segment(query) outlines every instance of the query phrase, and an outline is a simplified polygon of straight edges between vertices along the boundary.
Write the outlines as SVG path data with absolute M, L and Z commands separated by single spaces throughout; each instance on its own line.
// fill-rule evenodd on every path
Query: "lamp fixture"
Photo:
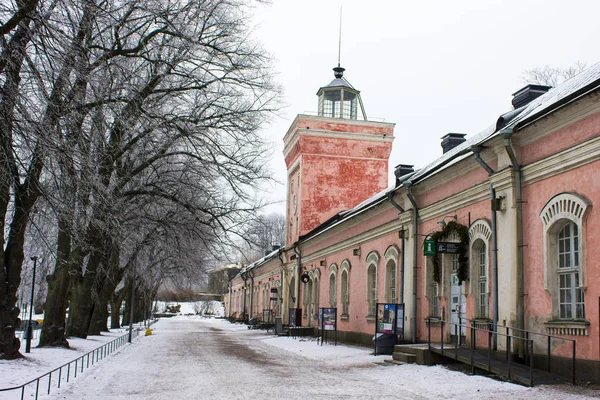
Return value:
M 445 220 L 445 218 L 453 218 L 455 222 L 456 220 L 457 222 L 457 216 L 456 214 L 454 215 L 449 215 L 445 216 L 442 220 L 438 221 L 437 220 L 437 225 L 441 227 L 443 230 L 447 224 Z

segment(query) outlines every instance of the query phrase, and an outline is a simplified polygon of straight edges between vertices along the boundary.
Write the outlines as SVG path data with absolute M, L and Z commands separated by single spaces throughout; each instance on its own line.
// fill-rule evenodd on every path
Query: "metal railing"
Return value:
M 39 395 L 40 389 L 45 390 L 47 394 L 51 394 L 51 389 L 54 385 L 58 390 L 61 386 L 61 382 L 69 382 L 69 378 L 76 378 L 78 373 L 82 374 L 85 368 L 89 368 L 121 347 L 128 343 L 129 332 L 107 343 L 81 356 L 21 385 L 7 388 L 0 388 L 0 393 L 5 392 L 20 392 L 20 399 L 24 400 L 27 392 L 29 397 L 37 400 Z M 41 383 L 46 377 L 48 381 L 46 385 L 41 389 Z M 141 328 L 134 329 L 135 337 L 137 337 Z
M 551 365 L 552 367 L 552 340 L 559 340 L 565 342 L 570 342 L 572 347 L 571 368 L 571 382 L 574 386 L 576 382 L 576 340 L 542 333 L 529 331 L 498 324 L 499 325 L 495 325 L 497 330 L 499 328 L 505 329 L 508 335 L 511 331 L 519 333 L 519 339 L 532 340 L 533 343 L 535 340 L 530 337 L 535 336 L 542 337 L 546 345 L 546 352 L 545 356 L 546 360 L 546 372 L 552 372 Z M 530 354 L 525 346 L 526 351 L 525 356 L 526 361 L 530 356 L 533 360 L 535 358 L 535 354 L 533 346 Z M 526 336 L 523 339 L 522 333 Z
M 444 351 L 448 352 L 454 350 L 454 358 L 458 360 L 458 350 L 461 345 L 460 341 L 462 328 L 470 330 L 470 350 L 469 361 L 473 371 L 475 370 L 474 359 L 474 354 L 477 349 L 477 333 L 482 332 L 487 334 L 487 370 L 491 372 L 492 366 L 492 360 L 496 352 L 494 343 L 499 335 L 506 338 L 506 364 L 508 379 L 511 379 L 512 368 L 512 364 L 517 362 L 513 360 L 511 348 L 515 340 L 524 342 L 525 357 L 525 362 L 517 364 L 524 365 L 529 368 L 529 385 L 533 387 L 533 375 L 535 355 L 534 339 L 530 336 L 537 335 L 547 338 L 546 367 L 546 372 L 551 372 L 551 362 L 552 356 L 551 345 L 553 339 L 572 342 L 572 364 L 570 380 L 575 385 L 576 375 L 576 340 L 540 333 L 523 330 L 502 325 L 495 325 L 491 323 L 485 323 L 490 329 L 475 326 L 474 321 L 468 320 L 470 327 L 465 324 L 445 321 L 439 318 L 430 317 L 426 318 L 428 330 L 428 346 L 431 351 L 432 347 L 431 334 L 431 328 L 434 323 L 440 324 L 441 331 L 440 350 L 441 355 L 444 356 Z M 444 349 L 444 329 L 445 325 L 450 326 L 450 329 L 454 328 L 454 346 L 447 350 Z M 505 333 L 498 332 L 498 328 L 505 329 Z

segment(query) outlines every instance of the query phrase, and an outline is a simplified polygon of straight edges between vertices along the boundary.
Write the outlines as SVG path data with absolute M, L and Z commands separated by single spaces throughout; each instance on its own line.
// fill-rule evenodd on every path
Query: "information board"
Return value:
M 386 303 L 377 303 L 377 322 L 376 320 L 377 327 L 377 333 L 383 333 L 392 334 L 396 332 L 396 304 Z

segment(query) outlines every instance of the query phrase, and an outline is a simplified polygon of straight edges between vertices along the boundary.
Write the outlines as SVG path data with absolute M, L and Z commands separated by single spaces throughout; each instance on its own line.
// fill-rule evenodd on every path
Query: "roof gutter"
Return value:
M 413 302 L 412 307 L 412 316 L 413 316 L 411 328 L 411 337 L 412 343 L 416 343 L 417 315 L 417 293 L 418 283 L 417 279 L 418 263 L 417 254 L 418 256 L 418 207 L 415 199 L 411 191 L 411 189 L 413 182 L 407 180 L 404 184 L 407 192 L 407 196 L 413 207 L 413 291 L 412 298 Z

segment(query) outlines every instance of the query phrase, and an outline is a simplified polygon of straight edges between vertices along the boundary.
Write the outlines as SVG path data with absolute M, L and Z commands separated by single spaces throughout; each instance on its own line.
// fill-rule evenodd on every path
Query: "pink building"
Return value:
M 499 335 L 509 332 L 527 331 L 531 342 L 515 341 L 509 352 L 523 357 L 524 343 L 533 344 L 535 354 L 543 354 L 550 346 L 553 366 L 569 368 L 575 342 L 578 378 L 600 382 L 600 251 L 594 240 L 600 237 L 600 216 L 594 205 L 600 204 L 600 63 L 553 89 L 531 84 L 513 94 L 514 110 L 490 122 L 493 126 L 473 136 L 451 133 L 442 137 L 443 156 L 416 172 L 407 164 L 396 167 L 396 185 L 386 189 L 388 166 L 394 125 L 366 120 L 359 94 L 342 76 L 343 69 L 337 68 L 335 81 L 319 90 L 319 116 L 298 115 L 283 140 L 288 173 L 287 246 L 250 265 L 232 280 L 226 308 L 232 318 L 262 317 L 264 310 L 272 310 L 287 323 L 290 308 L 302 308 L 302 326 L 315 327 L 319 307 L 338 308 L 337 332 L 341 340 L 369 343 L 375 332 L 376 303 L 396 303 L 405 305 L 403 343 L 427 342 L 428 335 L 449 342 L 460 336 L 465 343 L 473 340 L 469 327 L 494 328 Z M 483 343 L 488 335 L 476 332 L 477 343 Z M 506 351 L 506 342 L 498 339 L 497 350 Z M 432 247 L 445 252 L 425 256 Z M 442 325 L 457 327 L 445 330 L 442 337 Z

